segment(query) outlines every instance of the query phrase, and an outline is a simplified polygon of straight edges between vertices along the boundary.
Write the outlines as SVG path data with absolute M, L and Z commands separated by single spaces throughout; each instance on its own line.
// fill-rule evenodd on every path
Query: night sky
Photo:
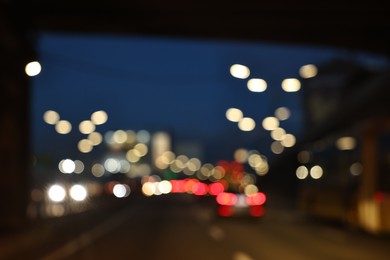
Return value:
M 298 73 L 300 66 L 310 63 L 319 64 L 335 58 L 350 55 L 346 50 L 305 46 L 276 45 L 268 43 L 212 41 L 192 39 L 76 34 L 59 34 L 41 33 L 37 38 L 38 59 L 42 66 L 42 73 L 32 79 L 32 109 L 33 151 L 38 154 L 50 154 L 62 157 L 77 153 L 76 143 L 82 136 L 76 132 L 79 122 L 89 119 L 91 114 L 97 110 L 105 110 L 109 117 L 107 123 L 96 128 L 101 132 L 120 129 L 137 131 L 143 129 L 150 131 L 165 130 L 171 133 L 176 144 L 184 143 L 197 144 L 204 152 L 203 159 L 211 162 L 221 159 L 232 159 L 234 150 L 241 147 L 256 149 L 262 153 L 270 156 L 270 147 L 271 139 L 268 132 L 262 129 L 261 122 L 266 116 L 273 116 L 276 108 L 283 106 L 291 110 L 291 117 L 281 123 L 282 127 L 299 138 L 302 131 L 303 115 L 301 93 L 287 93 L 282 90 L 281 83 L 283 79 L 291 77 L 299 78 Z M 53 126 L 45 124 L 42 117 L 46 110 L 56 110 L 62 118 L 68 120 L 74 125 L 71 135 L 63 136 L 56 133 Z M 230 106 L 241 109 L 245 115 L 256 120 L 256 128 L 249 132 L 241 132 L 236 124 L 226 120 L 225 113 Z M 247 65 L 252 70 L 249 79 L 240 79 L 232 77 L 229 72 L 230 66 L 237 63 Z M 254 93 L 247 90 L 246 82 L 253 77 L 258 77 L 267 81 L 268 87 L 265 93 Z

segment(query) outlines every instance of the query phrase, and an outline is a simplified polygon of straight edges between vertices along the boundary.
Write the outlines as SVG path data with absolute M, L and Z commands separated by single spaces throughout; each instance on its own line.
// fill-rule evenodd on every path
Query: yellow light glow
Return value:
M 130 144 L 131 145 L 135 143 L 136 143 L 136 133 L 132 130 L 126 130 L 127 137 L 126 140 L 126 144 Z
M 118 130 L 114 132 L 113 137 L 112 137 L 115 143 L 122 144 L 126 142 L 127 138 L 127 133 L 123 130 Z
M 241 110 L 236 108 L 229 108 L 226 112 L 226 117 L 229 121 L 234 122 L 238 122 L 243 118 L 243 114 Z
M 312 64 L 308 64 L 303 66 L 299 69 L 299 73 L 302 78 L 311 78 L 316 76 L 318 72 L 318 70 L 316 66 Z
M 154 162 L 155 166 L 159 169 L 162 170 L 167 169 L 169 164 L 168 164 L 163 161 L 162 156 L 159 156 Z
M 29 62 L 25 67 L 25 72 L 28 76 L 32 77 L 38 75 L 41 71 L 42 68 L 39 62 L 35 61 L 31 62 Z
M 234 153 L 234 158 L 237 162 L 242 163 L 246 163 L 248 159 L 249 153 L 248 155 L 248 150 L 243 148 L 239 148 L 241 149 L 237 149 Z
M 282 120 L 287 120 L 290 116 L 290 110 L 288 108 L 284 107 L 279 107 L 279 108 L 275 110 L 275 115 L 279 120 L 284 121 Z
M 338 139 L 337 138 L 336 145 L 339 150 L 353 150 L 356 146 L 356 142 L 355 138 L 351 137 L 342 137 Z
M 284 91 L 289 92 L 296 92 L 300 90 L 301 86 L 301 84 L 299 80 L 294 78 L 287 78 L 289 79 L 284 79 L 282 82 L 282 87 Z
M 93 132 L 88 135 L 88 140 L 90 140 L 92 144 L 92 145 L 96 146 L 100 144 L 101 144 L 101 143 L 103 139 L 102 135 L 98 132 Z
M 262 125 L 265 130 L 271 131 L 279 127 L 279 120 L 275 117 L 267 117 L 262 121 Z
M 219 166 L 215 166 L 212 170 L 211 172 L 211 176 L 217 180 L 221 179 L 225 176 L 226 172 L 223 167 Z
M 108 119 L 108 116 L 106 112 L 102 110 L 94 112 L 91 116 L 91 121 L 96 125 L 100 125 L 106 123 Z
M 251 131 L 255 128 L 256 124 L 254 120 L 253 119 L 248 117 L 245 117 L 241 119 L 238 124 L 239 129 L 243 131 Z
M 138 162 L 140 159 L 139 155 L 138 157 L 137 154 L 134 149 L 132 149 L 130 150 L 126 153 L 126 158 L 129 162 L 134 163 Z
M 257 153 L 251 153 L 248 158 L 248 162 L 251 167 L 254 168 L 258 167 L 263 164 L 267 162 L 267 159 L 261 155 Z
M 200 169 L 200 173 L 204 176 L 206 177 L 210 177 L 212 174 L 212 173 L 214 166 L 212 164 L 208 163 L 204 164 Z
M 303 166 L 299 166 L 296 170 L 296 175 L 298 179 L 304 179 L 308 176 L 309 172 L 307 168 L 308 167 Z
M 70 122 L 66 120 L 61 120 L 56 123 L 55 128 L 56 132 L 60 134 L 67 134 L 71 132 L 72 126 Z
M 141 164 L 140 164 L 137 169 L 140 173 L 140 175 L 150 175 L 152 172 L 151 166 L 149 164 L 145 163 Z
M 276 141 L 281 141 L 284 137 L 286 135 L 286 131 L 282 128 L 279 127 L 271 131 L 271 138 Z
M 82 121 L 79 125 L 79 131 L 83 134 L 89 134 L 95 131 L 95 126 L 93 122 L 89 120 L 86 120 Z
M 45 112 L 43 116 L 44 121 L 48 124 L 53 125 L 54 125 L 58 122 L 60 118 L 59 114 L 55 111 L 51 110 L 49 110 Z
M 246 185 L 244 186 L 251 184 L 255 184 L 256 182 L 256 177 L 254 175 L 250 174 L 244 174 L 246 175 L 242 178 L 241 182 L 241 185 Z M 257 189 L 257 186 L 256 187 Z
M 248 89 L 252 92 L 264 92 L 267 88 L 267 84 L 265 80 L 257 78 L 253 78 L 248 81 L 247 84 Z
M 268 162 L 264 162 L 266 163 L 261 164 L 255 168 L 256 172 L 259 176 L 263 176 L 267 174 L 269 170 L 269 166 Z
M 284 151 L 284 147 L 282 146 L 281 142 L 277 141 L 274 141 L 271 145 L 271 151 L 275 154 L 280 154 Z
M 183 169 L 184 168 L 182 164 L 181 166 L 179 162 L 179 166 L 176 159 L 172 164 L 170 164 L 169 168 L 172 172 L 177 173 L 181 172 Z
M 148 148 L 146 144 L 142 143 L 139 143 L 133 147 L 134 151 L 138 157 L 142 157 L 146 155 L 148 152 Z
M 287 147 L 291 147 L 295 145 L 296 141 L 296 139 L 294 135 L 290 134 L 285 134 L 282 139 L 281 142 L 282 145 L 287 148 Z
M 142 191 L 145 196 L 150 196 L 154 195 L 155 191 L 156 191 L 156 187 L 154 183 L 150 182 L 145 182 L 142 186 Z
M 170 164 L 175 160 L 176 156 L 172 151 L 166 151 L 161 155 L 162 161 L 166 164 Z
M 83 139 L 78 142 L 78 148 L 80 152 L 84 153 L 88 153 L 92 151 L 93 147 L 93 146 L 91 141 L 87 139 Z
M 322 177 L 323 175 L 323 169 L 318 165 L 314 166 L 310 169 L 310 174 L 313 179 L 318 179 Z
M 250 73 L 250 71 L 248 67 L 240 64 L 235 64 L 230 67 L 230 74 L 234 77 L 242 79 L 245 79 L 249 77 Z
M 244 189 L 244 191 L 245 195 L 250 196 L 258 192 L 259 191 L 257 186 L 253 184 L 251 184 L 247 185 Z
M 201 161 L 197 158 L 191 158 L 187 163 L 186 167 L 191 171 L 194 172 L 199 170 L 201 166 Z

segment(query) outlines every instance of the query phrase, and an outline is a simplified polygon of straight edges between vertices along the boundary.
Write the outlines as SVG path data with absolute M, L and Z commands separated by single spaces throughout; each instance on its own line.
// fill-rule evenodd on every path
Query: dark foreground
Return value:
M 390 253 L 390 239 L 383 237 L 376 237 L 357 230 L 351 230 L 341 226 L 311 220 L 297 211 L 269 204 L 263 217 L 259 218 L 219 218 L 211 201 L 183 195 L 173 195 L 163 197 L 137 198 L 124 201 L 123 205 L 108 207 L 103 210 L 97 210 L 70 217 L 42 222 L 19 234 L 3 234 L 0 241 L 0 259 L 40 259 L 44 260 L 57 259 L 101 259 L 196 260 L 231 259 L 235 260 L 268 259 L 314 259 L 318 260 L 341 259 L 362 259 L 388 260 Z

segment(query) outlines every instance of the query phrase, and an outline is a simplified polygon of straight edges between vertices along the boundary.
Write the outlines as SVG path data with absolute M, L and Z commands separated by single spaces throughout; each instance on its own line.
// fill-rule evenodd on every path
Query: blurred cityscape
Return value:
M 9 65 L 2 65 L 1 79 L 2 97 L 0 139 L 3 176 L 0 180 L 0 259 L 28 258 L 33 259 L 129 259 L 230 259 L 239 260 L 262 259 L 387 259 L 389 252 L 390 216 L 389 59 L 381 44 L 376 51 L 368 51 L 370 45 L 340 46 L 313 47 L 310 41 L 297 45 L 258 42 L 223 40 L 195 40 L 150 34 L 154 37 L 107 34 L 105 29 L 96 34 L 79 33 L 70 22 L 69 31 L 49 31 L 49 24 L 36 31 L 23 31 L 14 13 L 21 4 L 16 1 L 0 11 L 1 51 Z M 45 10 L 34 21 L 44 24 Z

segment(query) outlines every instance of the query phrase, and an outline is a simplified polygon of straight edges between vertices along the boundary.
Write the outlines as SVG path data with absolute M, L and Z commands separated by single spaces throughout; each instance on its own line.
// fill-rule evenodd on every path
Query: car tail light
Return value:
M 228 206 L 232 206 L 236 204 L 237 200 L 238 200 L 236 195 L 232 193 L 224 192 L 217 194 L 216 200 L 218 204 Z
M 247 204 L 251 206 L 258 206 L 263 205 L 266 201 L 266 196 L 265 194 L 261 192 L 258 192 L 251 195 L 247 196 L 246 201 L 247 199 Z

